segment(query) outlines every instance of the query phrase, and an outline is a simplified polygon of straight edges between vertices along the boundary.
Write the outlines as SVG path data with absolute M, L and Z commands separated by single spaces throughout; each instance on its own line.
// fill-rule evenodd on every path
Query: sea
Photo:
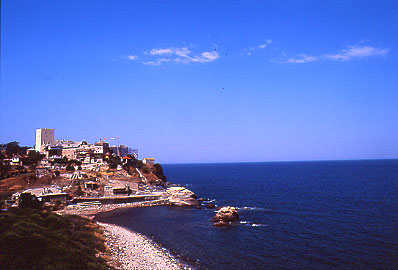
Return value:
M 166 206 L 126 209 L 103 214 L 98 217 L 101 221 L 116 224 L 146 235 L 185 262 L 199 269 L 392 269 L 398 269 L 398 160 L 361 160 L 359 161 L 329 161 L 193 164 L 167 164 L 163 166 L 167 179 L 173 183 L 180 184 L 194 192 L 199 197 L 207 199 L 218 206 L 233 206 L 238 208 L 240 220 L 226 228 L 213 227 L 210 218 L 215 215 L 215 210 L 204 207 L 200 209 L 171 207 Z

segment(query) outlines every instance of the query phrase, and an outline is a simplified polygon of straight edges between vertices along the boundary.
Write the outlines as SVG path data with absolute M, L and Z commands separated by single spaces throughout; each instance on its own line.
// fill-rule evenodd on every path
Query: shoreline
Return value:
M 111 204 L 81 204 L 71 205 L 61 210 L 57 211 L 58 214 L 65 215 L 77 215 L 88 218 L 97 224 L 102 228 L 106 245 L 111 255 L 108 263 L 112 266 L 119 270 L 138 269 L 195 269 L 193 266 L 183 260 L 179 255 L 174 253 L 148 237 L 129 228 L 122 227 L 118 225 L 102 222 L 97 219 L 99 214 L 117 211 L 121 211 L 132 208 L 173 205 L 178 207 L 185 206 L 196 206 L 199 202 L 193 198 L 193 192 L 181 187 L 177 188 L 175 187 L 165 191 L 162 197 L 156 200 L 150 200 L 135 202 Z
M 111 204 L 92 205 L 88 206 L 74 206 L 73 208 L 69 208 L 57 211 L 55 213 L 65 215 L 63 214 L 77 215 L 86 217 L 90 219 L 94 219 L 97 214 L 107 212 L 113 211 L 119 209 L 130 208 L 143 207 L 147 207 L 165 205 L 169 205 L 169 202 L 166 200 L 155 200 L 151 201 L 146 201 L 129 203 Z
M 58 214 L 67 215 L 78 215 L 88 218 L 100 226 L 103 231 L 103 235 L 105 239 L 105 243 L 110 252 L 111 258 L 109 264 L 119 270 L 142 269 L 170 269 L 182 270 L 195 269 L 178 258 L 178 256 L 174 255 L 168 250 L 146 236 L 135 231 L 113 224 L 96 221 L 97 214 L 121 210 L 130 208 L 149 207 L 165 205 L 169 205 L 168 200 L 157 200 L 155 201 L 149 201 L 129 203 L 101 205 L 95 206 L 80 206 L 57 211 Z
M 174 269 L 178 270 L 189 269 L 194 269 L 182 263 L 166 249 L 162 247 L 144 235 L 114 224 L 99 222 L 95 222 L 103 229 L 106 245 L 110 251 L 112 260 L 107 263 L 119 270 L 140 269 L 160 269 L 170 270 Z

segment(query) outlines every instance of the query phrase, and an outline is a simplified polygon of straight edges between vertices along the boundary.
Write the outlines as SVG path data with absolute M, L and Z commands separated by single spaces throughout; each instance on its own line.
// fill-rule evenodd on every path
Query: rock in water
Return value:
M 216 215 L 212 220 L 220 221 L 225 222 L 231 222 L 239 220 L 239 216 L 236 208 L 227 206 L 228 207 L 223 207 L 219 210 L 218 211 Z
M 222 221 L 217 222 L 213 223 L 213 226 L 216 227 L 225 227 L 229 225 L 229 223 Z
M 195 194 L 191 191 L 183 187 L 171 187 L 166 190 L 168 198 L 169 201 L 171 205 L 180 206 L 198 206 L 199 204 L 198 200 L 196 200 L 196 198 Z
M 215 208 L 215 205 L 211 203 L 210 203 L 205 206 L 210 209 L 212 208 Z

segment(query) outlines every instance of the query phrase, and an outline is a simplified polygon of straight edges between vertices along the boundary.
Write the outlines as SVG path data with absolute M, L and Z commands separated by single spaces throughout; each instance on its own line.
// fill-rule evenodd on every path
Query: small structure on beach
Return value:
M 133 192 L 131 188 L 129 187 L 131 186 L 126 186 L 128 187 L 114 187 L 113 190 L 113 194 L 116 195 L 131 195 Z
M 90 182 L 86 182 L 85 185 L 84 183 L 85 189 L 90 190 L 95 190 L 99 188 L 99 184 L 98 183 L 93 181 L 88 181 Z
M 12 198 L 14 201 L 18 201 L 19 198 L 22 193 L 29 193 L 37 197 L 40 201 L 45 202 L 49 202 L 53 203 L 54 202 L 59 201 L 64 203 L 69 198 L 69 194 L 64 192 L 63 192 L 62 188 L 54 185 L 47 187 L 45 187 L 28 189 L 22 192 L 13 193 Z

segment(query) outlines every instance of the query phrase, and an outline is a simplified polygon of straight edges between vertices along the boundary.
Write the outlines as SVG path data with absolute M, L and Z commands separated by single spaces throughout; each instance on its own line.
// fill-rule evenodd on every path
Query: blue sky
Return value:
M 20 141 L 22 145 L 34 145 L 35 128 L 55 128 L 55 138 L 95 141 L 100 138 L 120 136 L 120 143 L 139 148 L 141 157 L 154 157 L 162 163 L 348 159 L 398 158 L 398 3 L 394 1 L 31 1 L 1 0 L 1 57 L 0 142 Z

